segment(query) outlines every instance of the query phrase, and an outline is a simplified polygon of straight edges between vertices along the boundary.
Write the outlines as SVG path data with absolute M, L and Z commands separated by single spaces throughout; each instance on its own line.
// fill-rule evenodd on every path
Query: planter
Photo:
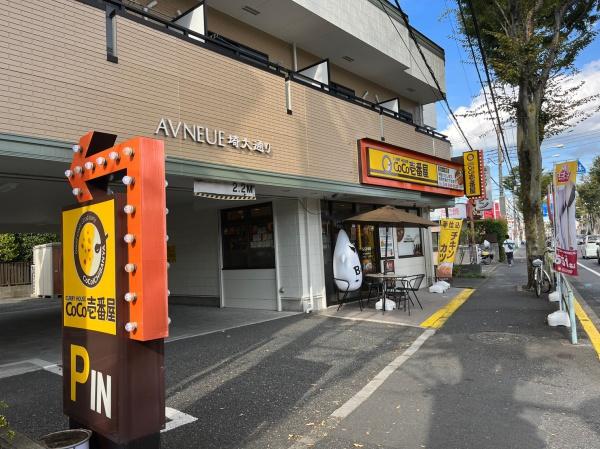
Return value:
M 74 429 L 72 430 L 68 430 L 56 432 L 43 436 L 40 441 L 45 448 L 50 449 L 89 449 L 89 440 L 92 435 L 91 431 L 84 429 Z

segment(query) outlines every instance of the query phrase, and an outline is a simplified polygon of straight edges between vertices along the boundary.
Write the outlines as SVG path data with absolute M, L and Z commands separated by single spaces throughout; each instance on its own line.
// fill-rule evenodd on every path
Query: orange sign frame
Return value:
M 128 333 L 131 339 L 144 341 L 168 337 L 168 292 L 167 285 L 166 200 L 165 159 L 164 144 L 159 140 L 141 137 L 137 137 L 99 151 L 96 144 L 93 151 L 89 151 L 93 141 L 114 141 L 117 136 L 91 131 L 80 138 L 78 146 L 74 146 L 74 157 L 67 175 L 78 203 L 84 203 L 93 199 L 93 190 L 90 185 L 103 178 L 108 186 L 107 175 L 122 173 L 129 177 L 126 187 L 127 206 L 133 206 L 132 210 L 119 212 L 127 215 L 127 234 L 134 239 L 128 243 L 127 264 L 135 268 L 128 272 L 129 292 L 134 293 L 134 299 L 129 302 L 129 323 L 135 323 L 135 327 Z M 125 270 L 124 266 L 116 268 Z

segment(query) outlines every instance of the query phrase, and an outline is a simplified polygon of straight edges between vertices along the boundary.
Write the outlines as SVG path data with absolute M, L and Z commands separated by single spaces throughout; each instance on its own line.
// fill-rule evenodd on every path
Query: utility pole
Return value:
M 500 211 L 502 217 L 506 217 L 506 210 L 505 197 L 503 183 L 503 170 L 502 166 L 503 162 L 503 156 L 502 149 L 500 141 L 500 131 L 498 125 L 496 128 L 497 139 L 498 155 L 498 173 L 499 195 Z

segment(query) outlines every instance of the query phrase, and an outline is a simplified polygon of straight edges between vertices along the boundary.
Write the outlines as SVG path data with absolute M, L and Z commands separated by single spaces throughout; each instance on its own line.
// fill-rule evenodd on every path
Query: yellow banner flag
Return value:
M 442 219 L 440 222 L 440 231 L 438 253 L 438 257 L 437 278 L 451 278 L 452 276 L 453 265 L 459 245 L 460 235 L 463 219 Z

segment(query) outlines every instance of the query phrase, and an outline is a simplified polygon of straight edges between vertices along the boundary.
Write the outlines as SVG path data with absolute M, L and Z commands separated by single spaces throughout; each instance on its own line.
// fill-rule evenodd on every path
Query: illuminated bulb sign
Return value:
M 139 137 L 117 144 L 115 135 L 93 131 L 83 136 L 73 148 L 73 160 L 65 175 L 77 204 L 63 209 L 62 220 L 63 282 L 63 397 L 64 411 L 74 422 L 94 430 L 104 445 L 121 444 L 158 434 L 164 423 L 164 338 L 168 336 L 168 291 L 167 287 L 165 154 L 162 141 Z

